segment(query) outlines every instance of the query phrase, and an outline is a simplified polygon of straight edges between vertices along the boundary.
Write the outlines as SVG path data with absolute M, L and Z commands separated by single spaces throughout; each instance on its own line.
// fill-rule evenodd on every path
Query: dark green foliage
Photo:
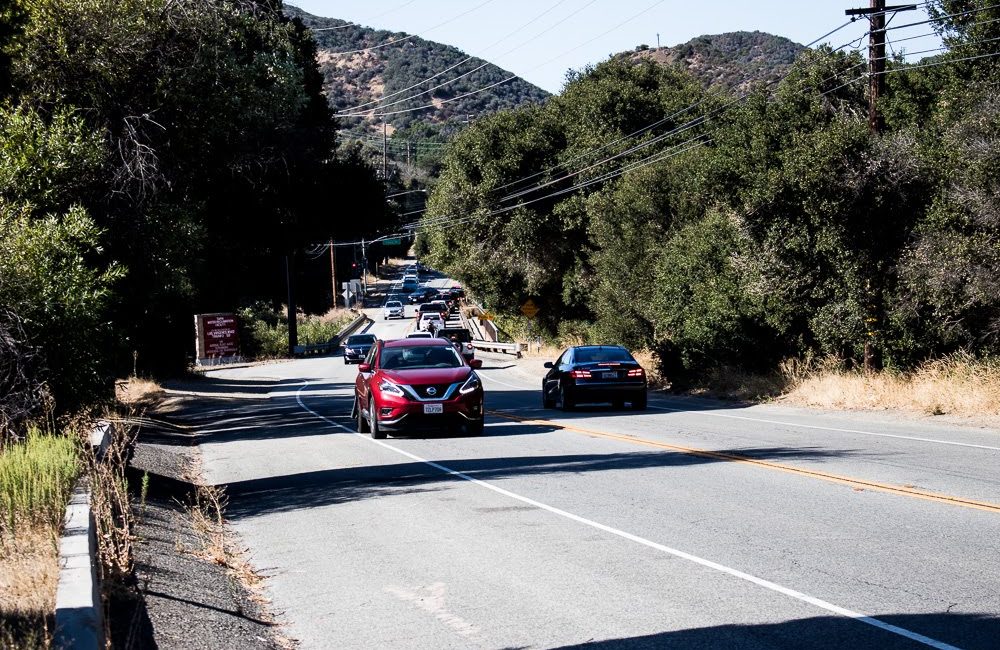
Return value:
M 11 70 L 13 55 L 17 52 L 19 40 L 26 22 L 26 12 L 17 0 L 4 0 L 0 6 L 0 100 L 8 98 L 12 89 Z
M 64 220 L 89 218 L 89 227 L 74 225 L 81 270 L 90 269 L 99 285 L 100 269 L 115 270 L 115 280 L 80 296 L 93 296 L 87 317 L 64 342 L 37 341 L 52 384 L 67 388 L 55 394 L 60 408 L 70 405 L 71 388 L 99 390 L 112 369 L 105 365 L 100 380 L 72 375 L 64 349 L 87 354 L 109 332 L 100 359 L 116 363 L 118 372 L 132 371 L 135 353 L 139 369 L 148 373 L 183 369 L 193 350 L 192 313 L 233 310 L 256 299 L 278 304 L 286 297 L 283 258 L 311 243 L 378 230 L 387 218 L 381 185 L 370 168 L 348 151 L 337 154 L 334 123 L 315 58 L 315 44 L 299 20 L 286 18 L 278 1 L 152 0 L 22 0 L 26 20 L 13 52 L 13 87 L 23 106 L 6 112 L 0 135 L 0 193 L 31 233 L 34 219 L 59 233 Z M 317 295 L 301 301 L 323 312 L 330 307 L 329 268 L 303 266 L 292 277 L 311 289 L 315 274 L 326 278 Z M 33 313 L 32 297 L 19 306 L 20 315 Z M 33 268 L 45 260 L 36 256 L 26 262 Z M 59 272 L 43 264 L 37 272 Z
M 905 368 L 931 355 L 963 348 L 982 354 L 1000 353 L 1000 232 L 996 204 L 1000 195 L 1000 101 L 988 84 L 997 65 L 952 66 L 971 28 L 961 27 L 954 52 L 929 61 L 949 64 L 920 70 L 896 64 L 884 106 L 892 130 L 878 138 L 869 133 L 862 58 L 821 48 L 802 53 L 780 82 L 735 102 L 671 68 L 659 68 L 642 57 L 622 56 L 573 75 L 565 93 L 539 108 L 498 115 L 463 132 L 449 152 L 420 243 L 435 261 L 460 275 L 491 310 L 510 313 L 529 295 L 543 307 L 537 322 L 551 336 L 568 333 L 655 350 L 671 379 L 728 365 L 767 370 L 786 356 L 828 354 L 859 363 L 868 350 L 884 363 Z M 664 123 L 631 140 L 623 137 L 663 119 Z
M 100 233 L 82 208 L 75 208 L 60 216 L 34 217 L 9 205 L 0 205 L 0 301 L 21 319 L 27 349 L 38 349 L 42 356 L 42 366 L 34 369 L 42 373 L 60 407 L 66 409 L 79 408 L 106 394 L 111 384 L 108 357 L 112 333 L 102 315 L 123 272 L 119 266 L 96 267 L 87 262 L 98 252 Z

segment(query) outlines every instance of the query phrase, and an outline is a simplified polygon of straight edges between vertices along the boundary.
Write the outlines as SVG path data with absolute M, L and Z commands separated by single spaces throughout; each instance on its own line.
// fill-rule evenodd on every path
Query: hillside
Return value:
M 339 19 L 318 17 L 291 6 L 286 6 L 286 14 L 300 18 L 313 32 L 319 48 L 318 58 L 325 81 L 324 86 L 334 111 L 346 111 L 363 105 L 362 110 L 374 108 L 369 102 L 398 92 L 385 103 L 401 102 L 385 108 L 388 113 L 430 105 L 434 108 L 397 113 L 387 117 L 390 133 L 411 127 L 448 133 L 471 118 L 528 103 L 543 102 L 548 96 L 547 92 L 519 78 L 467 97 L 459 97 L 511 77 L 511 73 L 478 58 L 471 58 L 459 49 L 403 33 L 372 29 L 351 24 Z M 382 117 L 340 117 L 342 126 L 357 136 L 367 131 L 381 133 Z M 413 89 L 408 88 L 457 64 L 455 68 Z M 359 52 L 355 51 L 384 44 L 392 40 L 400 40 L 400 44 Z M 417 97 L 409 98 L 424 91 L 430 91 Z M 450 83 L 453 78 L 470 73 Z
M 679 66 L 691 72 L 708 87 L 721 87 L 729 89 L 741 89 L 754 82 L 771 81 L 782 75 L 805 47 L 783 37 L 756 31 L 752 32 L 732 32 L 715 35 L 704 35 L 674 47 L 652 48 L 641 47 L 626 56 L 651 59 L 661 63 Z

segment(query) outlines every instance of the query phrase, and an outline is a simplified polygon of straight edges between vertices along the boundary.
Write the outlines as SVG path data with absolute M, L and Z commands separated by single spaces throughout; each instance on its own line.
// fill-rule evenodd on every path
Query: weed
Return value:
M 67 502 L 80 468 L 80 446 L 72 436 L 51 435 L 32 427 L 21 442 L 8 441 L 0 450 L 0 502 L 3 506 L 3 515 L 0 519 L 0 648 L 48 648 L 51 643 L 52 615 L 58 581 L 58 538 Z
M 145 516 L 147 498 L 149 486 L 149 477 L 148 472 L 144 472 L 141 480 L 140 503 L 140 507 L 142 515 Z
M 23 442 L 8 442 L 0 451 L 0 502 L 4 507 L 4 515 L 0 524 L 0 539 L 16 534 L 19 524 L 45 524 L 55 528 L 59 527 L 74 482 L 80 471 L 80 446 L 73 437 L 48 434 L 32 427 Z

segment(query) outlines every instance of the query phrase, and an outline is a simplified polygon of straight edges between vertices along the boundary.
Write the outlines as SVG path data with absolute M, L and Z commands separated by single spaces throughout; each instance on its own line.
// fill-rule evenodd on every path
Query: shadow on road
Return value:
M 699 649 L 738 648 L 742 650 L 768 650 L 790 648 L 808 648 L 814 650 L 840 650 L 847 648 L 858 650 L 912 650 L 929 647 L 849 618 L 832 616 L 807 618 L 771 624 L 729 625 L 672 631 L 643 636 L 596 641 L 570 646 L 562 646 L 561 650 L 648 650 L 670 648 L 689 650 Z M 942 613 L 928 614 L 897 614 L 876 616 L 877 620 L 968 650 L 996 650 L 1000 636 L 1000 619 L 986 616 Z
M 359 500 L 441 490 L 457 479 L 425 463 L 408 462 L 384 465 L 340 468 L 234 482 L 225 486 L 229 501 L 227 516 L 233 519 L 270 513 L 291 511 Z M 676 452 L 659 451 L 653 452 L 436 460 L 438 464 L 476 479 L 491 480 L 515 477 L 658 468 L 676 468 L 723 461 L 717 458 L 702 457 Z M 751 450 L 739 449 L 720 450 L 720 454 L 732 454 L 771 460 L 805 459 L 812 460 L 844 454 L 812 448 L 756 448 Z M 529 425 L 512 426 L 539 429 Z

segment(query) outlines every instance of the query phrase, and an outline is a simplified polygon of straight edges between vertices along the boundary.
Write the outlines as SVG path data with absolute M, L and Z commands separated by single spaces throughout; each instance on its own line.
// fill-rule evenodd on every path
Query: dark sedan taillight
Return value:
M 635 378 L 639 378 L 645 375 L 644 371 L 641 367 L 636 369 L 632 369 L 628 371 L 628 377 Z
M 575 379 L 587 379 L 591 378 L 591 374 L 589 370 L 570 370 L 570 376 Z

